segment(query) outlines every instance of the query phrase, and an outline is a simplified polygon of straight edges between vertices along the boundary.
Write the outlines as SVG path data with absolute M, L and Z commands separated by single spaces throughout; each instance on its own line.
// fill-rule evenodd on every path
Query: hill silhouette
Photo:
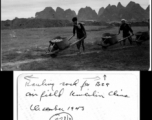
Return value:
M 120 1 L 117 5 L 117 6 L 109 4 L 106 8 L 102 7 L 99 9 L 98 14 L 91 7 L 87 6 L 84 8 L 80 8 L 77 15 L 76 14 L 76 13 L 74 10 L 68 9 L 65 10 L 60 7 L 57 7 L 55 11 L 52 7 L 47 7 L 43 10 L 35 13 L 35 17 L 33 18 L 16 18 L 12 20 L 1 21 L 1 29 L 8 29 L 27 28 L 53 27 L 64 26 L 72 26 L 72 18 L 76 16 L 77 16 L 79 20 L 79 21 L 83 21 L 86 25 L 107 25 L 106 21 L 107 22 L 109 23 L 112 22 L 117 22 L 121 20 L 122 18 L 127 20 L 133 23 L 138 22 L 137 26 L 138 25 L 142 25 L 144 22 L 141 21 L 147 21 L 147 19 L 149 19 L 150 6 L 146 6 L 148 7 L 145 9 L 142 8 L 139 4 L 132 1 L 130 1 L 125 8 L 121 3 Z

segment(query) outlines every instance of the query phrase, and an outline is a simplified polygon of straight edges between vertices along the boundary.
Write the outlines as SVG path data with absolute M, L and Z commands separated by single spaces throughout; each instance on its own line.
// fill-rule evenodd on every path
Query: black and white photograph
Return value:
M 121 70 L 150 70 L 151 51 L 151 37 L 150 39 L 151 23 L 150 15 L 151 5 L 150 0 L 74 0 L 5 0 L 1 0 L 1 70 L 4 71 L 67 71 L 97 71 L 112 70 L 116 71 Z
M 11 101 L 3 105 L 8 105 L 4 111 L 13 110 L 11 115 L 8 116 L 14 120 L 140 120 L 141 81 L 150 79 L 143 71 L 147 72 L 151 70 L 151 0 L 1 0 L 1 70 L 0 74 L 3 82 L 9 82 L 1 85 L 6 87 L 9 94 L 5 93 L 5 96 L 13 98 L 6 98 Z M 12 106 L 7 104 L 13 104 Z

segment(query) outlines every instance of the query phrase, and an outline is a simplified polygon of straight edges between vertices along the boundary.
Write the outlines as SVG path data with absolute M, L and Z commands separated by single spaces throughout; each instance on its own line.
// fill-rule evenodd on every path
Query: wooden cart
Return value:
M 84 39 L 84 37 L 74 42 L 73 43 L 69 42 L 74 36 L 70 37 L 69 39 L 65 38 L 62 38 L 62 41 L 57 42 L 53 42 L 54 39 L 50 41 L 50 42 L 47 52 L 46 50 L 46 54 L 51 56 L 52 57 L 57 57 L 58 53 L 69 48 L 70 47 L 76 44 L 82 40 Z
M 119 34 L 104 33 L 101 40 L 100 44 L 97 44 L 103 47 L 101 48 L 105 49 L 109 47 L 110 46 L 114 45 L 123 41 L 129 38 L 130 37 L 134 36 L 135 35 L 136 36 L 135 40 L 132 41 L 137 43 L 137 45 L 143 44 L 141 43 L 147 40 L 149 40 L 149 32 L 137 32 L 136 34 L 128 36 L 128 37 L 122 39 L 118 39 L 117 35 Z

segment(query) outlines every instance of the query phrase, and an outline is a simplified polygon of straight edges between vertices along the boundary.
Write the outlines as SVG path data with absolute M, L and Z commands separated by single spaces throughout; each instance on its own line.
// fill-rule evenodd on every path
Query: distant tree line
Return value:
M 67 20 L 57 20 L 41 19 L 27 19 L 23 18 L 19 19 L 17 18 L 13 20 L 9 20 L 3 21 L 0 23 L 2 24 L 1 29 L 17 29 L 32 28 L 39 28 L 54 27 L 63 27 L 68 26 L 73 24 Z
M 16 18 L 12 20 L 1 21 L 1 29 L 17 29 L 34 28 L 40 28 L 57 27 L 64 27 L 71 26 L 73 25 L 72 21 L 66 20 L 58 20 L 42 19 L 37 19 L 31 18 L 33 19 L 20 18 Z M 121 24 L 118 22 L 114 22 L 108 23 L 104 21 L 79 21 L 85 24 L 87 26 L 118 26 Z M 131 26 L 147 26 L 147 22 L 143 21 L 141 22 L 130 22 Z

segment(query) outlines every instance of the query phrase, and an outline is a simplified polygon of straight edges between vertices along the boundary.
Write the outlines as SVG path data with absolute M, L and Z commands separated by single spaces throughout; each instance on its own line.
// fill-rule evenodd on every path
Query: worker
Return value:
M 130 36 L 130 31 L 132 33 L 132 35 L 134 35 L 133 31 L 130 25 L 129 25 L 126 23 L 126 20 L 124 19 L 121 20 L 121 23 L 118 34 L 120 34 L 120 31 L 123 31 L 123 39 L 125 39 L 126 37 L 128 37 L 127 39 L 129 40 L 130 44 L 132 44 L 132 37 Z M 126 40 L 123 40 L 123 45 L 125 45 Z M 130 37 L 129 36 L 130 36 Z
M 84 40 L 86 37 L 86 32 L 84 27 L 82 23 L 78 22 L 77 17 L 75 17 L 72 19 L 73 23 L 73 35 L 74 37 L 76 32 L 77 36 L 77 39 L 80 39 L 78 40 L 83 39 L 77 43 L 77 47 L 79 51 L 78 53 L 81 53 L 80 48 L 82 43 L 83 53 L 85 51 Z

